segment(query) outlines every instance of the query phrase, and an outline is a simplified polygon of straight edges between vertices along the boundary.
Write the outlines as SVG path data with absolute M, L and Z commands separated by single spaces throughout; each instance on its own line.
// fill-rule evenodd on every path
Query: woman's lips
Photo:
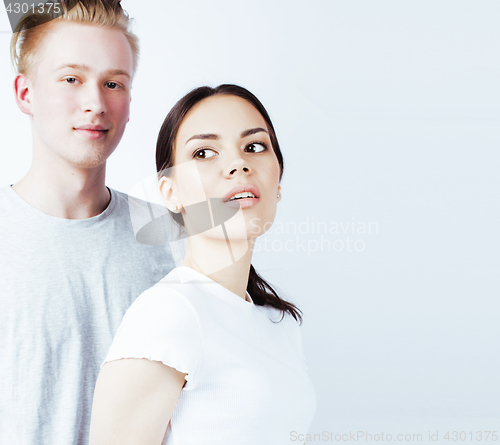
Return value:
M 257 186 L 250 184 L 239 184 L 234 187 L 230 190 L 224 195 L 223 200 L 224 204 L 230 207 L 237 208 L 247 208 L 256 205 L 260 200 L 260 192 Z M 248 197 L 235 199 L 231 200 L 234 196 L 243 193 L 251 193 L 255 197 Z
M 257 198 L 241 198 L 229 201 L 224 201 L 224 204 L 230 207 L 239 208 L 245 208 L 253 206 L 257 204 L 260 200 L 260 198 L 255 197 Z
M 257 186 L 250 184 L 240 184 L 235 186 L 226 193 L 223 198 L 223 202 L 226 203 L 237 201 L 244 201 L 248 199 L 257 200 L 257 203 L 260 197 L 260 192 Z M 243 193 L 251 193 L 255 198 L 241 198 L 231 201 L 230 202 L 231 198 L 238 194 Z

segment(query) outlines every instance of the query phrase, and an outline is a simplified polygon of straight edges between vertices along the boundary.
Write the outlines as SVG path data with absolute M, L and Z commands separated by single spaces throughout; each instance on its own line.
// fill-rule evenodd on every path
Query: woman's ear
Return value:
M 162 176 L 159 181 L 159 189 L 164 201 L 166 206 L 171 212 L 176 213 L 180 213 L 182 206 L 177 197 L 174 191 L 173 186 L 173 178 L 165 176 Z
M 278 188 L 278 192 L 277 195 L 278 203 L 281 199 L 281 186 L 279 184 Z

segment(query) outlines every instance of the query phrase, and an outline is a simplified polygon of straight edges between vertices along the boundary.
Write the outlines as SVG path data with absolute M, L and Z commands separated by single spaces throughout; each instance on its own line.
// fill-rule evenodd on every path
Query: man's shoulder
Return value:
M 163 205 L 147 201 L 110 188 L 112 198 L 116 201 L 112 212 L 118 217 L 125 217 L 131 224 L 137 241 L 142 244 L 149 245 L 166 245 L 165 231 L 170 221 L 163 217 L 168 214 L 167 208 Z
M 2 201 L 9 198 L 10 195 L 13 190 L 12 189 L 11 185 L 6 185 L 8 186 L 1 186 L 0 189 L 0 198 Z
M 22 200 L 17 196 L 15 192 L 10 185 L 6 186 L 0 187 L 0 214 L 2 215 L 2 219 L 6 218 L 10 214 L 16 213 L 16 212 L 22 204 Z
M 157 203 L 146 201 L 142 199 L 108 187 L 112 195 L 112 199 L 116 200 L 116 204 L 121 208 L 131 212 L 131 216 L 136 216 L 132 213 L 135 211 L 139 212 L 143 214 L 147 213 L 154 218 L 169 213 L 165 206 Z

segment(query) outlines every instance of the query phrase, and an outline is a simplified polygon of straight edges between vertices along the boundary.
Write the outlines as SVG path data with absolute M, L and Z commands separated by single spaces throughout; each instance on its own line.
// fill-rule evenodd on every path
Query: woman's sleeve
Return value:
M 303 349 L 303 344 L 302 335 L 299 326 L 297 326 L 298 338 L 298 347 L 300 355 L 301 356 L 305 371 L 306 370 L 308 370 L 308 367 L 306 363 L 306 358 Z
M 294 344 L 298 357 L 300 357 L 302 363 L 305 370 L 308 370 L 308 367 L 306 363 L 306 358 L 304 354 L 303 347 L 303 342 L 302 337 L 301 328 L 298 322 L 294 318 L 287 314 L 285 317 L 286 321 L 289 331 L 288 331 L 291 339 Z
M 185 378 L 187 382 L 185 389 L 189 389 L 193 385 L 202 362 L 202 348 L 200 324 L 196 313 L 190 302 L 180 293 L 160 283 L 139 296 L 127 311 L 117 332 L 103 364 L 111 361 L 129 358 L 145 359 L 160 362 L 181 372 L 187 374 Z

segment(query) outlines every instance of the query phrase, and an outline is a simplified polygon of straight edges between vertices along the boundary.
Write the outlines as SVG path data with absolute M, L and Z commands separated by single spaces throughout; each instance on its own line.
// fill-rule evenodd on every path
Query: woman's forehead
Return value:
M 215 95 L 204 99 L 194 106 L 186 116 L 183 121 L 179 129 L 178 138 L 179 142 L 185 141 L 190 138 L 194 134 L 216 134 L 222 137 L 241 133 L 242 131 L 259 126 L 267 129 L 266 122 L 258 110 L 250 103 L 246 100 L 237 96 L 231 95 Z

